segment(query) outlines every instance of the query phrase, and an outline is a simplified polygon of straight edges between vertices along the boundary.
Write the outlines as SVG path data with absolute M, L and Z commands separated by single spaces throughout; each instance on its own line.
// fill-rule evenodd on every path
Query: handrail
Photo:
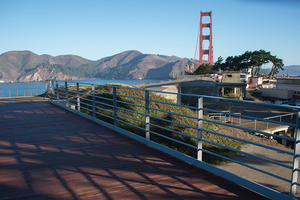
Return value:
M 82 109 L 95 119 L 99 115 L 110 119 L 113 127 L 122 127 L 121 124 L 126 124 L 126 127 L 136 128 L 141 132 L 145 132 L 145 140 L 149 142 L 154 142 L 152 136 L 156 137 L 155 142 L 158 138 L 191 148 L 197 151 L 196 162 L 204 162 L 202 153 L 206 153 L 219 158 L 225 159 L 254 170 L 258 172 L 290 183 L 290 196 L 293 197 L 296 193 L 296 186 L 300 184 L 297 178 L 299 173 L 300 149 L 300 134 L 299 125 L 300 107 L 276 105 L 265 103 L 215 97 L 200 95 L 169 92 L 130 87 L 126 87 L 113 85 L 105 85 L 96 89 L 94 84 L 90 84 L 80 83 L 92 87 L 84 89 L 80 88 L 80 84 L 76 83 L 71 86 L 65 81 L 65 86 L 55 87 L 55 93 L 51 95 L 51 99 L 68 107 L 73 106 L 79 113 Z M 265 118 L 207 108 L 203 102 L 209 99 L 246 104 L 270 106 L 277 108 L 286 108 L 294 112 Z M 286 134 L 282 136 L 257 129 L 256 125 L 252 128 L 243 127 L 241 123 L 237 124 L 219 122 L 203 117 L 203 111 L 208 111 L 244 119 L 250 123 L 260 121 L 263 123 L 272 123 L 287 126 L 295 129 L 295 136 L 291 137 Z M 278 152 L 293 157 L 293 165 L 288 165 L 277 160 L 248 152 L 225 145 L 204 136 L 209 134 L 215 137 L 225 138 L 229 140 L 233 140 L 256 146 Z M 222 130 L 217 131 L 208 129 L 202 122 L 211 125 L 232 128 L 251 133 L 252 132 L 279 139 L 286 145 L 288 141 L 294 145 L 294 152 L 283 149 L 266 144 L 261 144 L 250 139 L 241 138 L 223 133 Z M 216 152 L 203 148 L 204 144 L 210 145 L 270 163 L 284 168 L 292 173 L 291 179 L 278 175 L 267 169 L 261 169 L 251 165 Z M 197 98 L 199 103 L 195 106 L 183 105 L 175 103 L 171 101 L 165 101 L 161 98 L 157 99 L 152 99 L 152 93 L 159 93 L 172 94 Z M 140 96 L 133 96 L 122 93 L 122 90 L 145 92 L 145 94 Z M 167 116 L 175 116 L 179 118 L 185 118 L 185 121 L 175 121 L 171 118 L 160 117 L 155 113 L 160 113 Z M 278 118 L 292 116 L 296 115 L 296 121 L 289 120 L 281 121 L 272 120 Z M 164 109 L 161 104 L 176 108 L 175 112 L 171 109 Z M 180 138 L 185 137 L 190 139 L 192 143 L 190 144 Z M 188 112 L 181 112 L 180 109 L 186 109 L 191 110 Z M 165 124 L 172 124 L 176 128 L 165 126 Z M 182 128 L 192 132 L 185 132 L 180 129 Z M 156 103 L 157 107 L 150 106 Z M 128 102 L 126 98 L 133 99 Z M 111 88 L 108 93 L 106 88 Z M 102 94 L 110 94 L 103 97 Z M 193 113 L 192 115 L 185 113 Z M 179 151 L 178 154 L 183 154 Z

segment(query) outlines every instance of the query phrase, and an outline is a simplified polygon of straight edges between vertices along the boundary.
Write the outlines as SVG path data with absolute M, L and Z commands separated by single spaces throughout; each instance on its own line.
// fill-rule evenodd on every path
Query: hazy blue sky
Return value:
M 0 0 L 0 53 L 13 50 L 30 50 L 38 54 L 49 54 L 54 56 L 64 54 L 74 54 L 93 60 L 108 56 L 127 50 L 138 50 L 144 53 L 148 53 L 168 55 L 175 55 L 181 57 L 194 58 L 200 15 L 200 11 L 213 11 L 213 32 L 214 60 L 219 56 L 225 57 L 240 54 L 247 50 L 264 49 L 283 59 L 286 65 L 300 64 L 300 0 L 160 0 L 80 0 Z

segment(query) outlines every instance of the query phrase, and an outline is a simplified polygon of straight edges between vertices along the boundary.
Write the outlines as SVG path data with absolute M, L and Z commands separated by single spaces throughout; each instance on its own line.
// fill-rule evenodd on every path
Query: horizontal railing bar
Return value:
M 94 101 L 92 99 L 88 99 L 83 97 L 79 97 L 79 98 L 90 102 Z
M 120 119 L 118 119 L 119 122 L 132 126 L 133 126 L 141 130 L 145 131 L 145 128 L 140 127 L 125 121 Z
M 80 107 L 80 109 L 82 109 L 92 112 L 92 110 L 85 107 Z
M 166 138 L 164 139 L 169 139 L 170 140 L 184 145 L 194 149 L 196 149 L 198 148 L 194 146 L 181 141 L 177 140 L 173 138 L 171 138 L 169 137 L 158 133 L 150 130 L 150 133 L 152 133 L 161 137 Z
M 161 118 L 150 115 L 151 118 L 153 118 L 164 121 L 169 123 L 173 123 L 179 125 L 184 126 L 188 128 L 191 128 L 197 130 L 197 127 L 190 126 L 190 125 L 180 123 L 175 121 L 171 121 L 166 119 Z
M 115 113 L 113 111 L 103 108 L 96 106 L 98 107 L 95 107 L 99 109 L 110 113 Z
M 232 151 L 243 154 L 249 156 L 262 160 L 263 160 L 270 163 L 275 164 L 279 166 L 284 167 L 289 169 L 293 169 L 292 166 L 289 166 L 281 163 L 277 161 L 270 160 L 270 159 L 259 156 L 242 151 L 220 144 L 204 139 L 201 140 L 203 141 L 210 144 L 215 145 L 220 147 L 225 148 Z
M 215 110 L 213 109 L 203 108 L 204 111 L 210 111 L 210 112 L 226 114 L 226 115 L 239 117 L 245 119 L 249 119 L 261 121 L 272 123 L 278 124 L 291 126 L 292 127 L 296 127 L 296 125 L 291 123 L 285 122 L 281 122 L 272 120 L 265 118 L 259 118 L 246 115 L 236 114 L 228 112 Z
M 87 106 L 92 107 L 92 105 L 86 103 L 81 101 L 80 104 L 86 105 Z
M 95 103 L 107 106 L 112 108 L 113 107 L 115 106 L 108 104 L 102 102 L 96 101 L 95 102 Z
M 77 96 L 70 93 L 68 93 L 69 98 L 70 96 L 76 98 Z M 70 97 L 70 99 L 71 99 L 71 98 Z
M 149 124 L 156 127 L 166 130 L 167 130 L 171 132 L 177 133 L 181 135 L 182 135 L 195 139 L 200 139 L 198 137 L 191 135 L 181 132 L 171 129 L 164 127 L 151 123 Z
M 114 93 L 103 91 L 104 90 L 99 90 L 95 89 L 95 94 L 99 94 L 97 95 L 102 94 L 111 94 L 111 95 Z
M 145 101 L 145 98 L 137 97 L 125 95 L 117 94 L 117 96 L 124 97 L 126 97 L 140 100 Z
M 73 85 L 68 84 L 68 88 L 72 88 L 76 89 L 77 88 L 76 85 L 72 86 Z
M 296 182 L 292 183 L 291 184 L 291 185 L 295 185 L 300 186 L 300 183 Z
M 155 90 L 146 89 L 138 88 L 134 88 L 121 86 L 117 86 L 113 85 L 115 86 L 109 86 L 111 87 L 122 88 L 126 89 L 146 91 L 146 90 L 150 92 L 161 93 L 179 95 L 183 96 L 200 97 L 212 99 L 215 99 L 225 101 L 229 101 L 243 103 L 255 104 L 256 105 L 270 106 L 282 108 L 285 108 L 298 111 L 299 109 L 300 111 L 300 107 L 291 106 L 283 105 L 279 105 L 268 103 L 258 102 L 246 100 L 231 99 L 222 97 L 218 97 L 202 95 L 189 94 L 185 93 L 180 93 L 170 92 Z M 109 85 L 104 85 L 107 86 Z
M 266 171 L 252 166 L 241 162 L 227 157 L 225 156 L 220 155 L 210 151 L 203 149 L 202 150 L 202 151 L 218 157 L 222 158 L 226 160 L 228 160 L 232 162 L 234 162 L 241 165 L 260 172 L 274 177 L 290 183 L 290 180 L 285 178 L 271 173 Z
M 149 99 L 150 102 L 160 103 L 174 106 L 187 108 L 195 110 L 193 109 L 198 109 L 196 107 L 184 105 L 172 103 L 166 102 L 155 100 L 153 100 Z
M 98 85 L 99 86 L 112 87 L 135 90 L 147 91 L 151 92 L 160 93 L 171 94 L 185 96 L 197 97 L 201 97 L 211 99 L 215 99 L 223 101 L 229 101 L 242 103 L 246 103 L 258 105 L 269 106 L 274 107 L 285 108 L 297 111 L 300 110 L 300 107 L 295 106 L 281 105 L 274 104 L 268 103 L 260 102 L 245 100 L 232 99 L 221 97 L 208 96 L 204 95 L 199 95 L 183 93 L 178 93 L 170 92 L 155 90 L 146 89 L 131 87 L 118 86 L 114 85 L 113 86 L 107 85 Z M 97 84 L 88 84 L 91 85 L 95 85 Z
M 274 116 L 263 118 L 266 119 L 277 118 L 289 116 L 295 115 L 297 113 L 288 113 L 286 114 L 285 114 Z
M 113 119 L 114 119 L 114 118 L 108 115 L 106 115 L 102 113 L 95 111 L 95 113 L 108 118 Z
M 134 106 L 138 107 L 145 108 L 145 106 L 143 106 L 135 104 L 122 101 L 118 100 L 115 101 L 122 104 L 125 104 Z
M 279 138 L 284 139 L 286 139 L 291 141 L 295 141 L 295 139 L 287 137 L 281 136 L 275 134 L 271 134 L 266 132 L 261 131 L 247 128 L 246 127 L 242 127 L 230 124 L 228 124 L 224 123 L 211 120 L 209 120 L 202 118 L 201 120 L 212 123 L 221 125 L 239 129 L 251 132 L 261 133 L 261 134 L 270 136 Z
M 291 152 L 287 151 L 273 147 L 257 143 L 247 140 L 231 136 L 219 133 L 205 129 L 201 129 L 199 130 L 203 131 L 213 134 L 225 137 L 236 140 L 247 143 L 262 147 L 267 148 L 271 150 L 277 151 L 283 153 L 285 153 L 291 155 L 295 155 Z
M 95 96 L 95 98 L 96 98 L 100 99 L 98 98 L 110 101 L 113 101 L 113 98 L 108 98 L 100 96 Z
M 118 115 L 131 119 L 145 124 L 146 122 L 143 120 L 137 119 L 124 114 L 118 113 Z
M 145 113 L 142 113 L 132 110 L 120 107 L 117 107 L 117 108 L 122 110 L 127 111 L 138 114 L 144 116 L 145 116 Z
M 195 120 L 199 119 L 197 117 L 189 116 L 177 113 L 169 111 L 167 111 L 155 108 L 149 107 L 149 109 L 161 112 L 172 114 L 179 116 L 186 117 L 186 118 L 197 119 Z
M 84 93 L 81 91 L 74 91 L 74 93 L 79 94 L 86 96 L 94 96 L 92 94 Z

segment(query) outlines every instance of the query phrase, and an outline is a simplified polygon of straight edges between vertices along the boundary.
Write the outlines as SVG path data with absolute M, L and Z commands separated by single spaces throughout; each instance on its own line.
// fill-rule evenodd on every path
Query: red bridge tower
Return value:
M 192 65 L 186 65 L 185 73 L 189 74 L 193 74 L 193 73 L 200 65 L 204 64 L 208 64 L 212 65 L 214 64 L 213 59 L 213 55 L 212 34 L 212 13 L 211 11 L 209 12 L 200 12 L 200 29 L 198 33 L 194 58 L 194 61 Z M 207 22 L 203 23 L 203 17 L 209 17 L 209 22 Z M 204 45 L 204 40 L 208 40 L 208 45 Z M 198 48 L 199 46 L 199 58 L 197 58 L 197 54 Z M 207 31 L 202 31 L 205 29 L 210 29 Z
M 212 35 L 212 12 L 200 12 L 200 34 L 199 53 L 199 65 L 196 67 L 198 67 L 203 64 L 207 63 L 211 65 L 213 65 L 213 54 Z M 204 49 L 203 46 L 203 41 L 205 40 L 209 40 L 209 45 L 208 49 Z M 207 16 L 210 18 L 210 22 L 208 23 L 203 23 L 203 19 L 202 21 L 203 16 Z M 205 28 L 209 28 L 209 35 L 203 35 L 203 29 Z M 208 56 L 207 60 L 204 60 L 204 55 L 208 55 Z

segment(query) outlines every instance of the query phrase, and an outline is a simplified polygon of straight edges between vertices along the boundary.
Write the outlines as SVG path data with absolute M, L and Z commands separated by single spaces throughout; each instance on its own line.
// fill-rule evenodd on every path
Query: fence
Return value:
M 25 83 L 1 83 L 0 86 L 0 97 L 18 97 L 33 96 L 37 96 L 43 94 L 46 90 L 45 83 L 43 82 L 27 82 Z
M 52 102 L 74 112 L 111 128 L 190 163 L 242 185 L 265 195 L 273 199 L 292 198 L 297 194 L 298 179 L 300 152 L 300 142 L 299 123 L 300 111 L 298 107 L 284 106 L 254 102 L 198 95 L 175 93 L 112 85 L 100 86 L 80 83 L 65 82 L 65 86 L 53 85 L 53 90 L 48 91 Z M 233 112 L 222 111 L 204 107 L 205 101 L 211 100 L 219 105 L 223 102 L 242 105 L 246 108 L 257 108 L 286 110 L 297 117 L 291 121 L 274 120 L 273 118 L 256 117 Z M 289 188 L 289 195 L 282 193 L 249 179 L 243 177 L 243 175 L 227 172 L 215 165 L 226 161 L 235 163 L 239 166 L 250 169 L 264 177 L 270 177 L 275 180 L 285 183 Z M 278 135 L 255 129 L 255 127 L 245 127 L 238 124 L 215 120 L 205 116 L 203 112 L 227 114 L 225 116 L 243 120 L 249 120 L 282 125 L 290 127 L 294 133 L 292 137 Z M 180 105 L 153 94 L 156 93 L 163 93 L 189 96 L 198 99 L 198 106 Z M 273 152 L 281 157 L 285 156 L 290 158 L 290 162 L 282 162 L 278 159 L 250 152 L 237 147 L 245 144 Z M 291 145 L 290 149 L 271 144 L 257 142 L 252 133 L 256 133 L 270 137 L 285 140 Z M 284 174 L 278 174 L 271 168 L 262 168 L 268 165 L 283 169 L 279 172 Z M 266 164 L 261 167 L 250 162 L 251 159 Z

